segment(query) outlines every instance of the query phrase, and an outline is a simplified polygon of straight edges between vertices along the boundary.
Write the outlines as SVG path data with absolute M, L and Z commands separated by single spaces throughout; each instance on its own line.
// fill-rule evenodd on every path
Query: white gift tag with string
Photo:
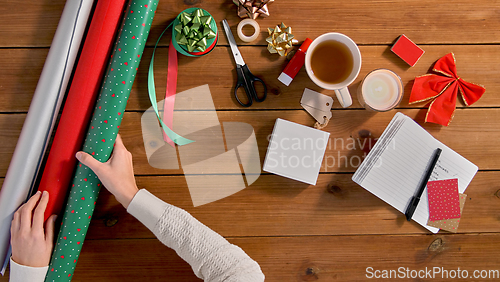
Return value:
M 305 88 L 302 98 L 300 102 L 302 107 L 312 116 L 314 117 L 319 124 L 325 124 L 326 121 L 330 120 L 332 116 L 331 112 L 331 108 L 333 103 L 333 98 L 329 96 L 322 94 L 307 88 Z

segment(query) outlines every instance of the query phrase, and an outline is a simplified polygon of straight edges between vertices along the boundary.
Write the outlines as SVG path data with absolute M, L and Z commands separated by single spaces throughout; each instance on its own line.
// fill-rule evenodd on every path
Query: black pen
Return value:
M 431 162 L 427 169 L 426 173 L 416 193 L 411 199 L 409 205 L 405 211 L 405 215 L 407 220 L 410 221 L 417 207 L 420 200 L 422 194 L 425 189 L 426 186 L 437 162 L 442 151 L 442 149 L 438 148 L 435 151 Z

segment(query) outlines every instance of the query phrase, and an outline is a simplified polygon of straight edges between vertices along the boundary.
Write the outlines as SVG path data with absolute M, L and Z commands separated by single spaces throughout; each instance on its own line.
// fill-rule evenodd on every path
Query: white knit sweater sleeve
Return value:
M 230 243 L 221 236 L 197 220 L 186 211 L 166 203 L 142 188 L 134 197 L 127 210 L 131 214 L 144 224 L 147 228 L 151 230 L 162 243 L 175 250 L 180 257 L 190 264 L 196 276 L 206 281 L 222 281 L 255 282 L 264 281 L 264 276 L 258 264 L 253 260 L 239 247 Z
M 31 267 L 23 265 L 18 264 L 10 258 L 10 267 L 9 282 L 44 282 L 48 267 L 49 266 L 41 267 Z

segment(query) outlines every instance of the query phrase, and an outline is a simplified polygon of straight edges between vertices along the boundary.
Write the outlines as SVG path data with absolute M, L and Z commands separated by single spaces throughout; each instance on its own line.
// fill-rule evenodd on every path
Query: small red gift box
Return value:
M 418 61 L 425 52 L 424 50 L 419 47 L 407 37 L 403 33 L 396 42 L 390 50 L 402 59 L 411 66 L 413 67 Z

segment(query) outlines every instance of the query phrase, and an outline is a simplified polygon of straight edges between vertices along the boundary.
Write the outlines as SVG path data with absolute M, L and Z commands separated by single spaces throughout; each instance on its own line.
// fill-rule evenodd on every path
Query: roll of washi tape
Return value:
M 177 80 L 178 67 L 177 60 L 177 53 L 192 57 L 200 57 L 208 54 L 216 47 L 218 40 L 218 32 L 217 25 L 211 14 L 205 10 L 200 8 L 190 8 L 181 12 L 167 27 L 162 33 L 158 39 L 154 48 L 152 57 L 149 68 L 148 79 L 148 90 L 151 103 L 163 130 L 164 141 L 174 147 L 174 143 L 180 145 L 184 145 L 192 142 L 192 140 L 185 139 L 172 131 L 173 117 Z M 168 68 L 166 94 L 165 95 L 163 116 L 160 117 L 157 105 L 154 78 L 154 58 L 156 49 L 160 40 L 165 32 L 171 28 L 173 27 L 171 43 L 169 48 L 173 47 L 177 52 L 174 52 L 170 48 L 168 58 Z
M 147 40 L 159 0 L 132 0 L 129 4 L 125 12 L 120 31 L 113 49 L 104 79 L 90 123 L 83 146 L 83 151 L 87 152 L 100 162 L 105 162 L 110 158 L 118 131 L 124 114 L 127 102 Z M 91 220 L 101 185 L 100 181 L 90 168 L 80 163 L 76 168 L 75 175 L 72 182 L 68 200 L 63 216 L 61 228 L 59 232 L 45 281 L 48 282 L 71 281 Z
M 9 260 L 10 232 L 11 221 L 14 213 L 21 204 L 25 202 L 34 187 L 37 176 L 58 115 L 81 43 L 93 4 L 94 0 L 72 0 L 66 2 L 34 94 L 3 184 L 0 194 L 0 262 L 3 272 Z
M 238 24 L 237 29 L 237 33 L 239 38 L 244 42 L 251 42 L 255 40 L 256 40 L 259 35 L 260 31 L 260 27 L 258 23 L 253 19 L 244 19 Z M 243 32 L 243 27 L 248 26 L 246 25 L 251 25 L 254 29 L 254 33 L 250 36 L 246 36 Z

